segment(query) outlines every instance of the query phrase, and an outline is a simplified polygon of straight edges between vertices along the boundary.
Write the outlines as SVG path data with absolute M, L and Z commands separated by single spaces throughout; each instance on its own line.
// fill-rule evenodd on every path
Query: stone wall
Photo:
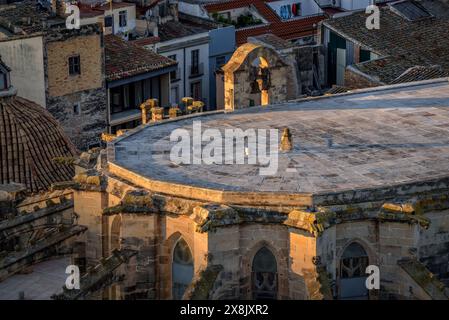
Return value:
M 103 256 L 103 251 L 104 243 L 103 238 L 107 236 L 107 233 L 103 232 L 103 220 L 102 211 L 107 205 L 107 196 L 105 193 L 90 191 L 74 191 L 74 210 L 75 214 L 79 215 L 78 224 L 88 227 L 88 231 L 83 235 L 84 237 L 81 241 L 86 242 L 86 250 L 85 254 L 87 266 L 94 266 L 99 263 L 100 260 Z
M 127 299 L 141 298 L 148 299 L 172 299 L 172 271 L 173 251 L 180 238 L 185 241 L 192 252 L 194 275 L 185 297 L 200 297 L 210 299 L 253 299 L 252 281 L 254 256 L 264 246 L 274 255 L 277 265 L 277 299 L 326 299 L 339 298 L 341 293 L 340 262 L 345 249 L 352 243 L 357 243 L 366 251 L 368 264 L 380 267 L 380 290 L 371 290 L 368 297 L 372 299 L 432 299 L 445 296 L 444 289 L 438 279 L 445 281 L 447 274 L 447 246 L 449 235 L 449 220 L 447 210 L 429 211 L 428 207 L 441 208 L 445 203 L 446 195 L 439 193 L 433 196 L 436 200 L 416 200 L 411 199 L 400 202 L 353 203 L 349 205 L 319 207 L 317 211 L 304 210 L 282 211 L 286 208 L 272 208 L 226 205 L 164 195 L 139 189 L 136 196 L 131 197 L 135 204 L 125 201 L 130 191 L 137 187 L 109 176 L 104 191 L 75 191 L 75 212 L 80 215 L 79 223 L 90 227 L 86 240 L 88 261 L 93 262 L 109 255 L 114 248 L 137 250 L 137 257 L 127 265 L 126 280 L 119 286 L 120 296 Z
M 78 149 L 82 150 L 86 150 L 91 147 L 98 146 L 101 140 L 101 133 L 106 131 L 107 121 L 106 90 L 103 88 L 81 91 L 57 97 L 48 97 L 47 102 L 47 108 L 52 115 L 56 118 L 63 128 L 65 132 Z M 79 114 L 74 113 L 74 106 L 79 104 Z
M 89 34 L 91 35 L 72 37 L 59 41 L 49 41 L 46 46 L 47 62 L 47 76 L 48 92 L 50 97 L 57 97 L 66 95 L 75 92 L 97 89 L 103 87 L 102 67 L 103 63 L 103 48 L 100 34 Z M 80 69 L 81 71 L 79 75 L 69 75 L 69 57 L 80 55 Z
M 223 67 L 224 73 L 224 87 L 225 109 L 239 109 L 257 105 L 266 104 L 261 100 L 262 93 L 254 90 L 257 86 L 256 80 L 259 69 L 253 63 L 260 58 L 263 62 L 263 70 L 267 70 L 268 78 L 264 78 L 264 90 L 268 95 L 268 104 L 275 104 L 296 98 L 297 94 L 291 90 L 290 86 L 297 83 L 297 78 L 292 64 L 282 57 L 274 49 L 255 44 L 247 43 L 238 48 L 228 63 Z
M 99 144 L 102 132 L 106 131 L 107 123 L 107 96 L 104 78 L 104 49 L 101 31 L 88 29 L 85 33 L 64 34 L 58 38 L 51 34 L 44 39 L 46 45 L 44 59 L 46 74 L 46 84 L 47 108 L 60 123 L 68 136 L 79 149 L 84 150 Z M 80 75 L 69 75 L 69 57 L 80 55 Z

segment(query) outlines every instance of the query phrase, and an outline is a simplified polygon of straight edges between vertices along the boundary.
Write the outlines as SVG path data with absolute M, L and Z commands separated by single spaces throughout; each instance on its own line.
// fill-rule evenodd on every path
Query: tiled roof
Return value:
M 235 9 L 237 8 L 248 7 L 252 5 L 256 8 L 259 13 L 264 16 L 264 18 L 270 22 L 276 21 L 280 20 L 278 16 L 267 6 L 266 7 L 265 2 L 272 2 L 273 0 L 264 1 L 262 0 L 230 0 L 228 1 L 222 1 L 204 5 L 204 8 L 210 13 L 223 11 Z
M 176 65 L 176 62 L 170 59 L 146 49 L 132 42 L 128 42 L 115 35 L 107 35 L 104 37 L 105 41 L 106 79 L 110 81 L 116 80 L 133 76 L 140 74 L 149 72 L 174 65 Z
M 325 94 L 331 95 L 332 94 L 336 94 L 345 93 L 349 91 L 349 89 L 347 87 L 335 85 L 334 86 L 325 92 Z
M 131 7 L 135 6 L 136 5 L 132 3 L 122 2 L 112 2 L 112 6 L 113 10 L 122 8 Z M 103 10 L 101 11 L 106 11 L 110 10 L 110 3 L 108 2 L 106 3 L 104 3 L 98 6 L 95 6 L 94 9 Z
M 52 183 L 71 180 L 74 174 L 73 167 L 57 161 L 54 158 L 69 158 L 74 156 L 76 151 L 72 144 L 67 138 L 56 120 L 41 106 L 20 97 L 10 96 L 0 98 L 0 153 L 0 184 L 8 184 L 14 182 L 24 184 L 29 192 L 35 192 L 48 189 Z
M 96 9 L 91 7 L 91 6 L 79 4 L 80 13 L 80 17 L 83 18 L 87 18 L 101 16 L 104 14 L 104 11 L 100 10 L 96 10 Z
M 267 44 L 273 47 L 274 49 L 279 50 L 285 49 L 294 46 L 291 42 L 285 40 L 273 34 L 263 34 L 263 35 L 252 37 L 255 40 L 259 42 L 264 42 L 262 43 Z
M 210 13 L 224 11 L 238 8 L 247 7 L 252 5 L 258 12 L 269 23 L 262 25 L 258 25 L 236 30 L 236 41 L 238 46 L 246 42 L 248 37 L 261 35 L 267 33 L 272 33 L 281 38 L 286 40 L 290 40 L 315 34 L 317 25 L 318 23 L 326 18 L 324 14 L 323 15 L 313 16 L 290 20 L 286 21 L 282 21 L 278 16 L 266 3 L 274 0 L 231 0 L 229 1 L 213 3 L 204 5 L 204 8 Z
M 322 8 L 323 11 L 328 15 L 332 17 L 334 15 L 345 11 L 339 8 L 336 8 L 328 7 L 326 8 Z
M 236 44 L 239 46 L 247 42 L 247 38 L 252 36 L 256 36 L 264 34 L 271 33 L 271 30 L 269 25 L 266 25 L 262 26 L 252 27 L 236 30 Z
M 439 66 L 428 66 L 430 67 L 422 66 L 416 66 L 407 70 L 401 75 L 397 78 L 391 82 L 391 84 L 404 83 L 408 82 L 428 80 L 438 78 L 449 77 L 449 70 L 444 70 Z
M 151 45 L 159 42 L 161 38 L 153 36 L 151 37 L 143 38 L 131 41 L 133 42 L 131 43 L 141 46 Z
M 0 26 L 16 34 L 20 34 L 25 35 L 43 31 L 43 25 L 42 21 L 50 21 L 64 23 L 65 20 L 57 17 L 51 18 L 48 12 L 39 7 L 36 1 L 27 0 L 22 2 L 0 7 Z
M 379 30 L 368 30 L 365 26 L 367 15 L 363 12 L 358 12 L 348 16 L 327 20 L 323 24 L 345 38 L 379 55 L 380 59 L 354 65 L 352 67 L 386 84 L 393 82 L 410 68 L 418 66 L 428 67 L 437 65 L 445 71 L 449 71 L 449 43 L 447 35 L 449 28 L 449 19 L 436 17 L 415 21 L 409 21 L 394 13 L 386 7 L 381 9 Z
M 158 34 L 162 42 L 163 41 L 168 41 L 173 39 L 185 37 L 201 33 L 207 32 L 210 30 L 201 26 L 189 25 L 180 21 L 169 21 L 165 23 L 160 25 L 159 24 Z
M 377 59 L 368 61 L 350 66 L 351 69 L 355 69 L 360 72 L 364 74 L 374 82 L 381 84 L 388 84 L 396 79 L 410 68 L 411 68 L 415 65 L 410 61 L 406 60 L 406 57 L 402 55 L 392 55 Z
M 56 40 L 65 38 L 67 36 L 72 36 L 77 34 L 82 35 L 86 35 L 91 32 L 100 33 L 100 27 L 95 24 L 85 25 L 78 29 L 66 29 L 65 18 L 57 16 L 51 14 L 34 0 L 26 0 L 21 2 L 17 2 L 9 5 L 0 6 L 0 26 L 9 32 L 8 37 L 18 37 L 44 33 L 48 39 Z M 81 17 L 91 17 L 95 16 L 93 12 L 84 12 L 85 16 L 81 11 Z
M 208 19 L 205 19 L 182 13 L 179 13 L 179 21 L 169 21 L 165 23 L 159 25 L 158 34 L 162 42 L 163 41 L 168 41 L 174 39 L 180 38 L 202 33 L 205 33 L 211 30 L 219 28 L 221 25 L 215 22 Z

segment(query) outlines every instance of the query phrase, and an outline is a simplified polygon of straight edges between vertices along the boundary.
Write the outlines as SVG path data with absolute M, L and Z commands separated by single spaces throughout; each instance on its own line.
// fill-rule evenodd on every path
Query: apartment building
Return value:
M 190 97 L 205 102 L 205 110 L 215 110 L 216 106 L 215 71 L 228 61 L 235 49 L 235 26 L 224 26 L 211 20 L 179 12 L 177 2 L 171 1 L 159 1 L 150 7 L 141 8 L 138 17 L 138 24 L 147 26 L 141 31 L 146 37 L 139 38 L 135 43 L 171 59 L 178 63 L 176 70 L 172 71 L 170 77 L 171 88 L 170 93 L 170 102 L 178 105 L 183 97 Z
M 60 123 L 66 134 L 79 149 L 85 149 L 98 145 L 100 141 L 101 132 L 105 130 L 107 125 L 106 92 L 104 74 L 102 30 L 98 25 L 86 25 L 78 29 L 67 30 L 64 18 L 35 1 L 25 1 L 0 8 L 0 53 L 4 62 L 12 69 L 11 80 L 15 85 L 19 96 L 34 102 L 46 108 Z

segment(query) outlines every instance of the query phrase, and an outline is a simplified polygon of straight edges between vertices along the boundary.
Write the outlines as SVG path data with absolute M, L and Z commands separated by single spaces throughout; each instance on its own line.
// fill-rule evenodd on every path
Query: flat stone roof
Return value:
M 306 99 L 267 107 L 256 107 L 232 112 L 203 114 L 197 117 L 188 117 L 140 127 L 116 139 L 110 150 L 115 150 L 115 159 L 110 159 L 114 153 L 109 152 L 109 161 L 146 179 L 172 183 L 194 187 L 237 192 L 280 192 L 289 194 L 300 193 L 325 193 L 391 186 L 441 178 L 449 176 L 449 84 L 447 80 L 434 80 L 411 84 L 383 87 L 327 97 Z M 183 128 L 191 132 L 193 120 L 201 120 L 202 129 L 217 128 L 223 133 L 225 128 L 258 129 L 278 128 L 280 138 L 284 127 L 288 127 L 292 133 L 294 149 L 287 153 L 279 153 L 277 174 L 270 176 L 260 176 L 258 165 L 205 165 L 176 165 L 170 161 L 170 134 L 174 129 Z M 329 136 L 332 140 L 332 147 L 328 146 Z

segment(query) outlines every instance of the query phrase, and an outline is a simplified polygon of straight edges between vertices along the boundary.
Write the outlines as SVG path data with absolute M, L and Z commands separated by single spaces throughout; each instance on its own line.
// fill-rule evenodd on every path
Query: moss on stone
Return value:
M 185 297 L 190 300 L 205 300 L 210 299 L 209 295 L 219 274 L 224 268 L 220 265 L 210 265 L 205 269 L 200 272 L 198 278 L 192 282 L 190 286 L 187 290 Z
M 399 261 L 398 260 L 398 265 L 425 291 L 432 299 L 439 300 L 448 300 L 449 298 L 445 292 L 446 288 L 442 282 L 420 262 L 415 259 L 404 259 Z
M 125 194 L 125 195 L 122 200 L 122 204 L 125 205 L 139 206 L 141 207 L 148 206 L 152 206 L 153 202 L 152 195 L 148 191 L 142 190 L 134 190 Z
M 319 267 L 317 271 L 318 271 L 318 280 L 320 284 L 320 288 L 319 290 L 322 295 L 324 300 L 333 300 L 330 278 L 329 274 L 326 272 L 325 268 L 321 267 Z
M 51 160 L 55 163 L 62 165 L 66 165 L 70 166 L 74 164 L 76 159 L 73 157 L 55 157 Z

